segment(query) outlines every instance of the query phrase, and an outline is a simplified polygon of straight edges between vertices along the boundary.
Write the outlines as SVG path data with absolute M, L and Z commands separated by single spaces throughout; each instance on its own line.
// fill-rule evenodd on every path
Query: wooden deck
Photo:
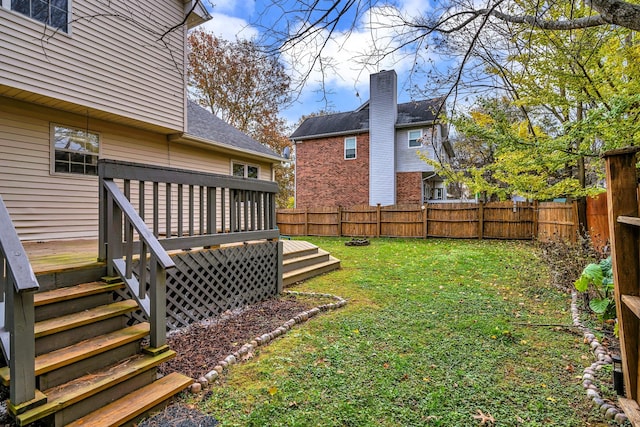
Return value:
M 23 242 L 23 245 L 36 274 L 57 271 L 69 268 L 73 268 L 96 264 L 98 255 L 98 240 L 72 240 L 41 242 Z M 287 255 L 293 253 L 316 248 L 313 244 L 304 241 L 288 240 L 283 240 L 283 255 Z

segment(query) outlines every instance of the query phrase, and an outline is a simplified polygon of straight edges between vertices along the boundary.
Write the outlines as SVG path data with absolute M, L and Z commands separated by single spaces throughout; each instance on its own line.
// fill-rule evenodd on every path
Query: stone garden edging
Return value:
M 577 304 L 577 293 L 574 289 L 572 292 L 571 307 L 573 326 L 577 327 L 583 334 L 586 343 L 588 343 L 597 360 L 588 367 L 584 369 L 582 377 L 582 384 L 586 391 L 587 396 L 591 399 L 593 403 L 608 420 L 613 420 L 621 424 L 627 421 L 627 417 L 622 410 L 615 405 L 607 402 L 602 399 L 599 388 L 593 382 L 595 379 L 596 371 L 600 370 L 603 366 L 612 364 L 612 358 L 590 330 L 581 323 L 579 315 L 579 310 Z
M 321 305 L 302 312 L 293 317 L 271 332 L 263 334 L 244 344 L 238 350 L 219 361 L 213 370 L 197 379 L 190 387 L 191 393 L 198 393 L 204 388 L 217 379 L 227 367 L 236 363 L 256 348 L 266 344 L 290 330 L 294 325 L 302 323 L 322 312 L 339 308 L 347 304 L 347 300 L 341 297 L 335 295 L 324 293 L 305 292 L 284 290 L 283 293 L 293 295 L 300 295 L 316 297 L 333 298 L 336 302 Z

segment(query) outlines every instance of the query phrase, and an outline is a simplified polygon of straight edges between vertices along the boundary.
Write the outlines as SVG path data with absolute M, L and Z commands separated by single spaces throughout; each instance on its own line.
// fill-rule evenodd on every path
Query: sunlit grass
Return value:
M 347 307 L 325 314 L 297 327 L 268 346 L 260 348 L 255 358 L 244 364 L 233 366 L 220 385 L 215 385 L 201 403 L 202 409 L 215 415 L 222 425 L 289 426 L 480 426 L 479 411 L 489 415 L 501 426 L 569 426 L 606 425 L 590 404 L 580 384 L 579 373 L 592 360 L 580 334 L 570 327 L 569 296 L 548 285 L 548 274 L 528 242 L 374 239 L 367 247 L 346 247 L 343 239 L 307 238 L 342 260 L 343 269 L 302 283 L 295 290 L 335 293 L 349 300 Z

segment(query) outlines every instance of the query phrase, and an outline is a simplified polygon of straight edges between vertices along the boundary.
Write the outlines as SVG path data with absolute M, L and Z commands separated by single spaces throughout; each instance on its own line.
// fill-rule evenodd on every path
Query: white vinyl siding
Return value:
M 98 177 L 66 174 L 52 174 L 50 166 L 51 158 L 50 128 L 52 123 L 62 124 L 98 133 L 100 137 L 100 154 L 101 158 L 166 166 L 229 175 L 230 157 L 215 152 L 168 141 L 165 135 L 135 129 L 83 117 L 0 97 L 0 193 L 8 208 L 21 240 L 42 241 L 57 239 L 93 239 L 98 237 Z M 262 179 L 270 180 L 270 163 L 258 163 Z M 161 196 L 160 216 L 164 218 L 164 200 Z M 150 204 L 147 210 L 148 219 L 151 212 Z M 147 191 L 151 191 L 150 184 Z
M 418 152 L 427 157 L 433 159 L 435 158 L 431 137 L 432 133 L 432 128 L 425 128 L 420 130 L 424 143 L 417 147 L 408 147 L 408 138 L 409 132 L 405 129 L 400 129 L 396 130 L 396 168 L 397 172 L 421 172 L 434 171 L 433 167 L 422 160 L 417 153 Z
M 125 0 L 106 2 L 99 0 L 73 0 L 72 34 L 45 32 L 42 24 L 4 7 L 0 7 L 0 20 L 3 24 L 0 39 L 3 65 L 0 69 L 0 93 L 5 93 L 14 88 L 84 107 L 87 113 L 97 115 L 102 112 L 175 131 L 184 131 L 185 103 L 184 55 L 185 49 L 185 29 L 181 28 L 169 33 L 159 42 L 161 34 L 169 28 L 181 22 L 184 15 L 183 2 L 153 0 L 136 4 L 135 9 Z M 134 18 L 135 23 L 113 15 L 115 13 Z M 144 31 L 138 23 L 153 31 Z M 93 19 L 86 19 L 90 16 L 98 16 Z

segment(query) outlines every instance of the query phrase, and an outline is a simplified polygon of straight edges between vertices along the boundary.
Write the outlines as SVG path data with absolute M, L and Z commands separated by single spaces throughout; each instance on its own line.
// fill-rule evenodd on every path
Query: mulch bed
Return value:
M 293 317 L 303 311 L 318 305 L 318 301 L 289 295 L 284 295 L 279 298 L 267 300 L 245 308 L 225 313 L 221 316 L 208 321 L 192 325 L 169 335 L 167 339 L 169 347 L 179 353 L 176 357 L 162 365 L 159 370 L 164 375 L 175 371 L 197 379 L 213 369 L 219 362 L 256 337 L 274 330 Z

